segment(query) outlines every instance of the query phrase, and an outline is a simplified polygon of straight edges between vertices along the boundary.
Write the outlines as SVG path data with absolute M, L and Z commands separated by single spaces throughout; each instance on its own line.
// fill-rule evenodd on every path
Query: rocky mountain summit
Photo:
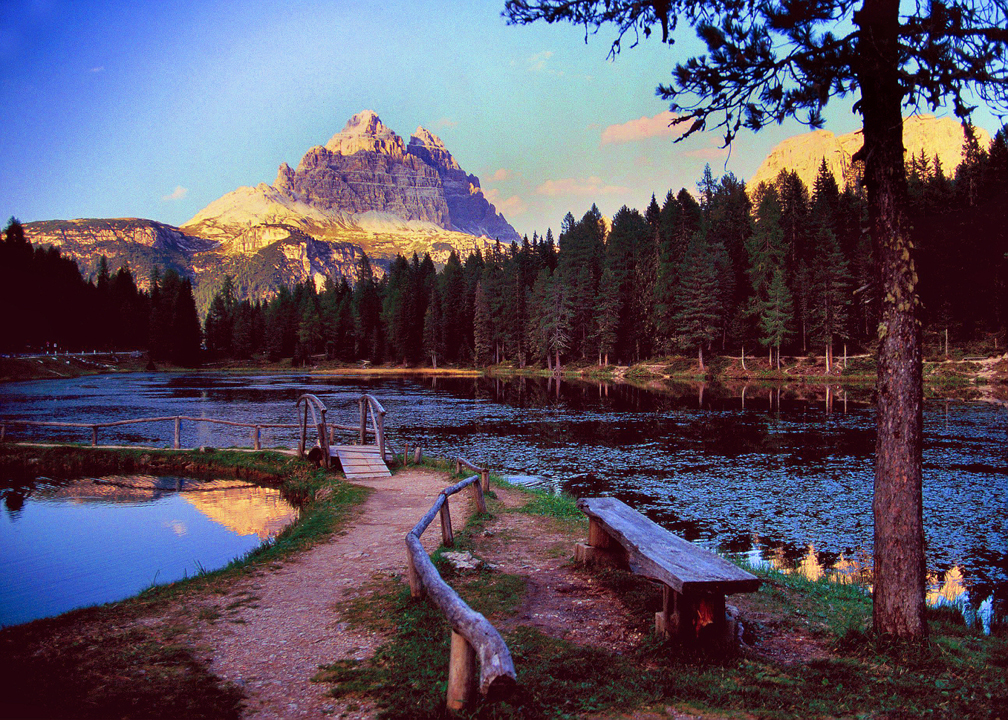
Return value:
M 782 169 L 794 170 L 811 190 L 823 158 L 841 188 L 856 178 L 857 171 L 853 166 L 852 157 L 863 145 L 862 133 L 858 131 L 838 136 L 826 130 L 817 130 L 783 140 L 770 152 L 746 186 L 754 190 L 759 183 L 772 181 Z M 952 118 L 939 118 L 928 114 L 904 118 L 903 141 L 907 157 L 920 154 L 922 150 L 932 160 L 937 154 L 946 175 L 952 175 L 962 159 L 963 130 L 959 120 Z M 987 147 L 991 141 L 989 133 L 978 126 L 976 135 L 982 147 Z
M 478 178 L 465 172 L 438 137 L 419 126 L 408 144 L 369 110 L 354 115 L 340 132 L 305 153 L 296 169 L 281 163 L 274 183 L 238 188 L 210 203 L 179 228 L 143 219 L 91 219 L 27 223 L 24 230 L 33 243 L 59 246 L 64 254 L 76 259 L 86 277 L 95 275 L 100 257 L 105 254 L 113 270 L 128 263 L 140 285 L 146 288 L 152 267 L 172 268 L 194 279 L 198 304 L 204 310 L 226 273 L 234 276 L 239 294 L 257 299 L 270 296 L 282 285 L 311 281 L 320 289 L 328 278 L 355 280 L 361 253 L 367 253 L 379 277 L 397 254 L 429 253 L 436 264 L 443 264 L 453 250 L 464 256 L 476 249 L 485 250 L 495 242 L 520 241 L 519 235 L 483 195 Z
M 286 163 L 281 164 L 273 185 L 261 184 L 253 188 L 242 187 L 213 202 L 181 227 L 190 234 L 218 239 L 234 247 L 253 251 L 261 245 L 262 229 L 280 223 L 293 225 L 315 237 L 336 237 L 353 230 L 438 234 L 447 231 L 504 242 L 519 241 L 519 236 L 482 193 L 478 178 L 463 171 L 440 139 L 420 126 L 407 144 L 368 109 L 355 115 L 323 146 L 311 147 L 294 170 Z

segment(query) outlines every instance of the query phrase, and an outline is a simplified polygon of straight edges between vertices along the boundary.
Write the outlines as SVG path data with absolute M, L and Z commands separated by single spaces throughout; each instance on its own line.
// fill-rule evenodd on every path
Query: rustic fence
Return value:
M 91 447 L 99 447 L 99 430 L 136 424 L 161 423 L 173 423 L 174 431 L 172 449 L 181 450 L 182 423 L 204 423 L 250 429 L 250 445 L 253 450 L 262 450 L 261 435 L 263 429 L 289 429 L 301 431 L 298 447 L 298 455 L 303 457 L 306 449 L 309 407 L 312 415 L 313 425 L 318 433 L 318 445 L 325 451 L 323 455 L 324 461 L 328 459 L 328 447 L 332 444 L 336 431 L 355 432 L 360 445 L 366 444 L 369 435 L 375 439 L 384 460 L 386 451 L 385 409 L 373 395 L 363 395 L 359 398 L 360 422 L 356 425 L 327 423 L 325 419 L 326 406 L 313 394 L 302 394 L 295 405 L 295 413 L 304 403 L 304 412 L 301 423 L 248 423 L 209 417 L 199 417 L 184 415 L 161 416 L 94 423 L 0 419 L 0 442 L 7 440 L 8 427 L 33 427 L 76 428 L 90 430 Z
M 425 595 L 444 613 L 452 627 L 446 704 L 450 711 L 462 710 L 474 700 L 477 684 L 480 693 L 492 700 L 509 696 L 516 686 L 516 676 L 511 655 L 502 637 L 483 615 L 471 609 L 441 577 L 420 542 L 420 537 L 436 516 L 440 514 L 443 545 L 450 547 L 454 544 L 449 506 L 449 497 L 470 487 L 477 509 L 485 513 L 484 483 L 479 476 L 473 475 L 441 491 L 432 507 L 406 536 L 409 582 L 412 596 L 418 598 Z M 462 466 L 477 469 L 485 479 L 489 473 L 458 457 L 456 461 L 457 470 Z M 479 662 L 479 682 L 475 682 L 477 657 Z

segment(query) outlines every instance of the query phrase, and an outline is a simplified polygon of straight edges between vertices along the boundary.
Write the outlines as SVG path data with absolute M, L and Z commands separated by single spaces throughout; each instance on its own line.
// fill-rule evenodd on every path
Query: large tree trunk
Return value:
M 899 0 L 866 0 L 854 20 L 861 27 L 859 79 L 864 132 L 863 154 L 877 282 L 881 305 L 878 333 L 877 428 L 874 498 L 874 567 L 873 616 L 875 632 L 918 639 L 926 634 L 924 614 L 925 573 L 922 510 L 922 408 L 921 341 L 912 243 L 905 215 L 906 184 L 901 115 L 902 94 L 897 75 L 899 51 L 897 40 Z

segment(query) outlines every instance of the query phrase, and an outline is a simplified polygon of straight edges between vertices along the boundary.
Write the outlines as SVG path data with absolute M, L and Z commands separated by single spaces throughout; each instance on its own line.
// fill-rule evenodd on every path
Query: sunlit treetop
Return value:
M 657 92 L 678 116 L 675 123 L 686 123 L 680 140 L 698 131 L 716 128 L 724 132 L 725 146 L 731 143 L 742 126 L 754 130 L 790 117 L 817 129 L 823 126 L 822 112 L 831 97 L 856 96 L 855 111 L 859 110 L 861 86 L 873 80 L 870 68 L 863 66 L 864 43 L 872 41 L 863 29 L 862 14 L 882 12 L 898 18 L 897 90 L 905 107 L 935 109 L 950 102 L 959 118 L 967 118 L 980 100 L 1002 119 L 1008 110 L 1008 0 L 963 0 L 901 3 L 897 0 L 676 0 L 507 0 L 504 15 L 511 24 L 564 21 L 584 26 L 586 37 L 609 25 L 616 30 L 609 57 L 659 32 L 663 43 L 672 45 L 680 22 L 694 28 L 708 50 L 674 66 L 670 83 L 658 85 Z

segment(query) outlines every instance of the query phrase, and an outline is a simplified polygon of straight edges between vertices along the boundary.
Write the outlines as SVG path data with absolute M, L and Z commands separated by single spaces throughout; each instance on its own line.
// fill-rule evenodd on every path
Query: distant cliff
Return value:
M 811 190 L 823 158 L 841 188 L 856 177 L 856 171 L 852 164 L 852 156 L 861 148 L 863 141 L 861 131 L 838 136 L 826 130 L 819 130 L 787 138 L 772 149 L 746 186 L 754 190 L 760 182 L 771 181 L 784 169 L 795 171 Z M 951 176 L 962 160 L 963 130 L 959 120 L 952 118 L 939 118 L 929 115 L 907 117 L 904 121 L 903 140 L 907 155 L 919 155 L 922 150 L 931 160 L 937 155 L 946 174 Z M 983 128 L 976 128 L 981 147 L 987 147 L 992 139 Z

